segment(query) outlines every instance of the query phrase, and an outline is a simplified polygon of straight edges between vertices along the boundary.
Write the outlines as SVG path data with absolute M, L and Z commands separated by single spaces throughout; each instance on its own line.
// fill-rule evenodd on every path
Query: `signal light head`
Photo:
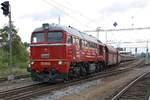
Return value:
M 0 4 L 2 5 L 1 9 L 3 10 L 3 13 L 6 17 L 10 12 L 9 13 L 9 8 L 10 4 L 9 6 L 9 1 L 6 1 Z

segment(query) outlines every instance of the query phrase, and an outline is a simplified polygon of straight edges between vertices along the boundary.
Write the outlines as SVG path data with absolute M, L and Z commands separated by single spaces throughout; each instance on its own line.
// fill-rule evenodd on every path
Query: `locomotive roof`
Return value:
M 68 27 L 56 24 L 49 24 L 49 30 L 63 30 L 72 35 L 77 36 L 84 40 L 90 41 L 95 43 L 102 44 L 102 42 L 95 37 L 87 34 L 76 29 L 70 26 L 68 26 Z M 33 31 L 35 32 L 42 31 L 44 31 L 43 27 L 39 27 L 41 28 L 37 28 Z
M 106 49 L 107 48 L 109 52 L 116 52 L 119 51 L 115 48 L 109 45 L 106 45 Z

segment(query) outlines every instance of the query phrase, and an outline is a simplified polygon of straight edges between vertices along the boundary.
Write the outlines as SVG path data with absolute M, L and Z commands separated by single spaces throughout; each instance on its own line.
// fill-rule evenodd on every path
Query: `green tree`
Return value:
M 20 36 L 16 33 L 18 33 L 18 31 L 14 25 L 12 25 L 12 55 L 13 61 L 12 61 L 15 67 L 16 66 L 25 66 L 27 64 L 28 60 L 29 59 L 26 45 L 24 45 L 23 41 L 22 43 Z M 4 44 L 3 47 L 3 51 L 6 53 L 4 53 L 5 55 L 3 56 L 8 55 L 5 57 L 0 59 L 4 59 L 2 61 L 4 62 L 2 63 L 7 62 L 8 64 L 9 58 L 8 60 L 9 48 L 9 42 L 8 35 L 9 37 L 8 32 L 8 28 L 9 27 L 5 26 L 1 29 L 0 30 L 1 36 L 3 40 Z
M 23 43 L 26 48 L 30 47 L 29 46 L 29 43 L 25 42 Z

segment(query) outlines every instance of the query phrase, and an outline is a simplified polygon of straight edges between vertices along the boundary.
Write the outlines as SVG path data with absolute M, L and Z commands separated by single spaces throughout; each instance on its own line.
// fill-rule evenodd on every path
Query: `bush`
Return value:
M 9 49 L 7 29 L 6 30 L 5 26 L 1 29 L 0 30 L 0 31 L 3 41 L 5 41 L 5 44 L 1 47 L 0 48 L 0 77 L 3 76 L 11 74 L 21 73 L 22 72 L 24 73 L 26 70 L 26 68 L 28 64 L 29 60 L 29 56 L 27 50 L 27 42 L 26 45 L 23 44 L 20 37 L 19 36 L 18 34 L 17 36 L 18 31 L 16 30 L 14 25 L 11 26 L 13 26 L 12 29 L 13 27 L 12 32 L 13 33 L 12 40 L 12 66 L 9 66 Z M 19 71 L 20 69 L 20 73 Z

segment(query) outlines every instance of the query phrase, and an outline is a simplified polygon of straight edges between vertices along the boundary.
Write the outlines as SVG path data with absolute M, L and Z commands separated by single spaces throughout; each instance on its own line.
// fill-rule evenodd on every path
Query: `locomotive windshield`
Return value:
M 49 43 L 54 42 L 63 42 L 63 33 L 61 32 L 48 32 L 46 36 L 46 34 L 41 32 L 42 33 L 34 33 L 32 37 L 32 43 L 36 43 L 47 42 L 51 42 Z M 47 38 L 46 39 L 46 37 L 47 37 Z
M 45 38 L 44 33 L 35 33 L 37 34 L 33 34 L 32 41 L 32 43 L 43 42 L 45 41 Z
M 48 32 L 48 42 L 63 42 L 63 33 L 61 32 Z

